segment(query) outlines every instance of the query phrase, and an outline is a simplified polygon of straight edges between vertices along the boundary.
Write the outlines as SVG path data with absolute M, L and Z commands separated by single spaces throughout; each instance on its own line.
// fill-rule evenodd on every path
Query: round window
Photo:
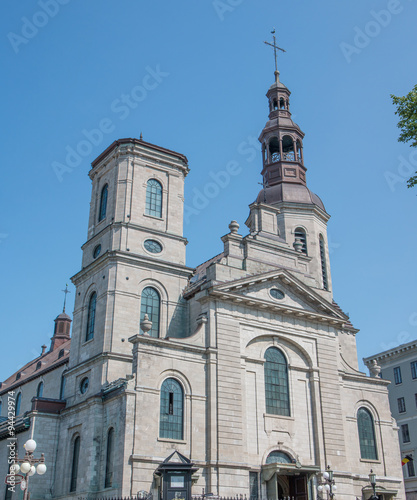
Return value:
M 100 255 L 101 251 L 101 244 L 97 245 L 94 249 L 93 254 L 93 258 L 97 258 Z
M 151 239 L 144 241 L 144 246 L 146 250 L 152 253 L 159 253 L 162 251 L 162 247 L 160 243 L 154 240 L 149 240 Z
M 85 394 L 87 392 L 89 385 L 89 381 L 88 377 L 84 377 L 86 378 L 83 378 L 80 384 L 80 390 L 81 394 Z
M 281 291 L 281 290 L 274 288 L 270 290 L 270 292 L 271 296 L 275 299 L 283 299 L 285 296 L 284 292 Z

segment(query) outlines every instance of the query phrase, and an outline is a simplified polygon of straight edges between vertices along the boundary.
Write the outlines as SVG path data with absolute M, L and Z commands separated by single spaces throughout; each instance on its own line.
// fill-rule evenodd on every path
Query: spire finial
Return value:
M 143 135 L 141 131 L 140 136 L 140 140 L 143 140 Z
M 63 313 L 65 313 L 66 302 L 67 294 L 70 293 L 71 293 L 68 289 L 68 284 L 66 284 L 66 289 L 61 291 L 64 292 L 65 296 L 64 298 Z
M 275 27 L 271 32 L 273 36 L 273 42 L 272 44 L 268 42 L 265 41 L 264 43 L 274 48 L 275 69 L 275 80 L 278 84 L 279 80 L 279 72 L 277 68 L 277 50 L 279 50 L 283 52 L 287 52 L 285 50 L 276 45 Z

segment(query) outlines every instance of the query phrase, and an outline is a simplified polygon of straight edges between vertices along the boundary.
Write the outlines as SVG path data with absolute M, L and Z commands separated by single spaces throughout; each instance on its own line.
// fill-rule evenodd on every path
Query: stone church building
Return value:
M 373 493 L 368 477 L 371 468 L 376 474 L 378 499 L 404 499 L 397 426 L 390 413 L 386 380 L 367 376 L 358 370 L 355 328 L 334 300 L 327 236 L 328 214 L 321 199 L 307 188 L 303 146 L 304 134 L 291 118 L 290 92 L 275 72 L 275 81 L 267 92 L 269 116 L 261 135 L 263 188 L 250 206 L 244 232 L 234 220 L 222 239 L 224 251 L 194 269 L 186 266 L 186 239 L 183 235 L 184 183 L 189 170 L 185 155 L 134 138 L 116 140 L 93 162 L 89 175 L 92 187 L 87 239 L 84 244 L 81 270 L 71 279 L 76 288 L 72 333 L 69 337 L 71 319 L 65 313 L 58 315 L 50 349 L 1 384 L 0 395 L 3 405 L 0 429 L 0 471 L 7 474 L 7 403 L 10 389 L 20 401 L 16 413 L 16 434 L 19 450 L 30 436 L 37 440 L 39 453 L 44 451 L 48 472 L 30 479 L 31 500 L 119 497 L 145 492 L 158 500 L 162 486 L 157 467 L 175 451 L 187 458 L 198 468 L 192 479 L 192 495 L 243 495 L 253 500 L 276 500 L 286 497 L 302 500 L 321 498 L 322 473 L 328 465 L 333 469 L 336 499 L 369 499 Z M 19 494 L 10 494 L 2 484 L 0 499 L 20 498 Z

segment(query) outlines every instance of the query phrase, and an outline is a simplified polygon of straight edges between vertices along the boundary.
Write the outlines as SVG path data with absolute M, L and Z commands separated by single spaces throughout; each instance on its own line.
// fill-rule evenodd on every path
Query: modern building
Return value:
M 417 459 L 417 341 L 413 341 L 363 359 L 365 363 L 373 374 L 390 381 L 388 388 L 391 412 L 396 421 L 399 428 L 399 439 L 402 458 L 409 457 L 414 458 L 403 465 L 403 469 L 405 489 L 407 500 L 417 500 L 417 488 L 416 465 L 413 461 Z
M 54 369 L 55 382 L 45 379 L 43 395 L 32 400 L 35 388 L 19 384 L 14 375 L 2 384 L 2 398 L 10 388 L 23 392 L 17 419 L 25 421 L 18 443 L 33 436 L 49 467 L 45 476 L 31 478 L 31 500 L 112 497 L 124 497 L 144 490 L 157 499 L 164 486 L 157 472 L 174 465 L 165 461 L 169 456 L 193 469 L 192 494 L 243 495 L 256 499 L 317 499 L 326 466 L 332 467 L 338 499 L 369 499 L 372 493 L 368 473 L 374 469 L 379 499 L 404 499 L 397 426 L 391 416 L 386 380 L 367 376 L 358 370 L 355 328 L 334 300 L 327 236 L 328 214 L 321 199 L 307 188 L 303 133 L 290 117 L 290 92 L 275 72 L 275 80 L 267 92 L 268 118 L 259 138 L 262 146 L 261 174 L 264 187 L 249 206 L 246 235 L 239 233 L 239 224 L 233 220 L 222 238 L 223 251 L 194 269 L 186 266 L 185 252 L 187 241 L 183 234 L 184 183 L 190 167 L 184 155 L 144 141 L 131 138 L 116 140 L 93 162 L 89 175 L 92 187 L 87 240 L 84 244 L 81 270 L 71 279 L 76 288 L 70 356 L 65 374 L 65 393 L 56 401 L 63 369 Z M 170 477 L 170 498 L 185 498 L 184 481 L 180 474 Z M 0 441 L 1 469 L 6 474 L 7 440 Z M 23 371 L 29 378 L 35 373 L 31 363 Z M 60 413 L 49 413 L 61 403 Z M 0 495 L 7 495 L 4 484 Z M 46 355 L 54 357 L 57 349 Z

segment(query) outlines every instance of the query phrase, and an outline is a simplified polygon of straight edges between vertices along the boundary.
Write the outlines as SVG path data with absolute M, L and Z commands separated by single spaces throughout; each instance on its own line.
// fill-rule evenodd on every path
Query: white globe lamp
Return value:
M 43 463 L 39 463 L 37 467 L 37 473 L 40 475 L 46 474 L 45 473 L 47 469 L 46 465 Z
M 33 453 L 35 450 L 37 445 L 35 441 L 33 439 L 29 439 L 24 445 L 25 450 L 29 453 Z
M 27 462 L 23 462 L 21 465 L 20 469 L 23 474 L 27 474 L 31 469 L 31 464 Z

